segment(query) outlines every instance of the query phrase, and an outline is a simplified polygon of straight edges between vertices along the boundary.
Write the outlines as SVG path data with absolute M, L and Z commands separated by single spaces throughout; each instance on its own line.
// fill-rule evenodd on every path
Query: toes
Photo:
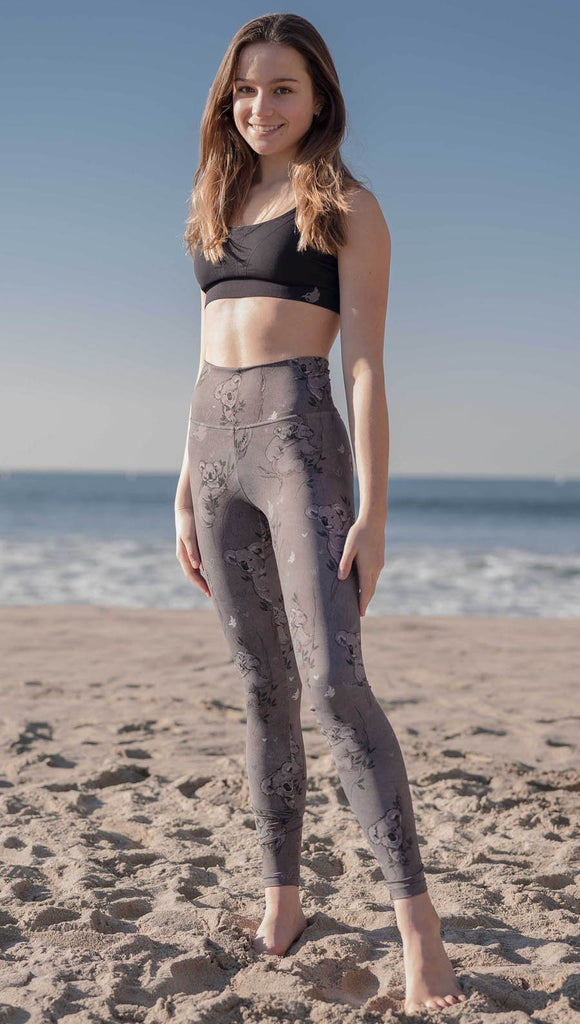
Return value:
M 404 1008 L 404 1013 L 409 1014 L 419 1012 L 425 1008 L 433 1010 L 445 1008 L 458 1002 L 466 1002 L 467 996 L 462 992 L 455 994 L 448 994 L 444 996 L 437 996 L 431 997 L 423 1001 L 409 1003 L 405 1003 Z

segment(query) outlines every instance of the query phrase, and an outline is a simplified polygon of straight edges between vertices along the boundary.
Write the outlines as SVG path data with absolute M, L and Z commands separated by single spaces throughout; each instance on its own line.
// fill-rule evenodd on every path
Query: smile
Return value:
M 250 124 L 250 128 L 255 132 L 259 134 L 269 134 L 284 126 L 282 125 L 268 126 L 264 126 L 254 125 Z

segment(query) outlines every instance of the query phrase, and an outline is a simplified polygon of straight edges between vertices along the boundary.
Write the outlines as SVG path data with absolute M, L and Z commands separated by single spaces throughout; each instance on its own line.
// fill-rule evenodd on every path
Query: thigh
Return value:
M 237 456 L 233 431 L 193 423 L 190 432 L 188 446 L 191 488 L 197 539 L 204 572 L 235 663 L 247 685 L 263 699 L 266 707 L 272 705 L 281 679 L 294 693 L 300 684 L 281 588 L 268 520 L 262 511 L 248 500 L 240 486 L 236 468 Z
M 247 485 L 267 516 L 276 556 L 284 601 L 299 667 L 309 685 L 319 686 L 321 680 L 329 679 L 362 686 L 366 679 L 361 650 L 358 573 L 354 561 L 349 577 L 339 581 L 337 573 L 347 534 L 355 519 L 353 461 L 348 433 L 339 411 L 305 414 L 280 423 L 260 426 L 260 444 L 255 440 L 250 462 L 241 477 L 246 490 L 245 473 L 252 473 Z

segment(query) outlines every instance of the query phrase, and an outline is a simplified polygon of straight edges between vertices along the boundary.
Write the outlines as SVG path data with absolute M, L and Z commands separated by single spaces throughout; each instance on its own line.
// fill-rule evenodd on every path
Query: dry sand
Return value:
M 2 873 L 0 1022 L 203 1022 L 207 1024 L 292 1021 L 359 1022 L 435 1019 L 510 1024 L 580 1021 L 580 860 L 578 743 L 580 715 L 578 696 L 580 620 L 368 616 L 362 620 L 363 653 L 368 677 L 397 732 L 407 764 L 429 890 L 443 922 L 443 939 L 469 1002 L 436 1014 L 403 1015 L 404 978 L 401 943 L 384 878 L 342 791 L 330 752 L 304 695 L 302 714 L 309 778 L 303 838 L 303 904 L 310 926 L 282 959 L 253 953 L 248 935 L 261 918 L 260 852 L 251 815 L 245 770 L 243 690 L 214 610 L 199 612 L 27 606 L 0 610 L 2 747 L 0 847 Z

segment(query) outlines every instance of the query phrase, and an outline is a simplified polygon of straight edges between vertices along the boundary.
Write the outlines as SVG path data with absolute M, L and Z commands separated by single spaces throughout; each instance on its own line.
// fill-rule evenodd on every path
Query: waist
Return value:
M 328 413 L 337 412 L 332 395 L 329 360 L 321 356 L 300 356 L 249 366 L 220 366 L 203 360 L 201 371 L 193 391 L 190 416 L 192 421 L 220 427 L 250 426 L 315 413 Z

